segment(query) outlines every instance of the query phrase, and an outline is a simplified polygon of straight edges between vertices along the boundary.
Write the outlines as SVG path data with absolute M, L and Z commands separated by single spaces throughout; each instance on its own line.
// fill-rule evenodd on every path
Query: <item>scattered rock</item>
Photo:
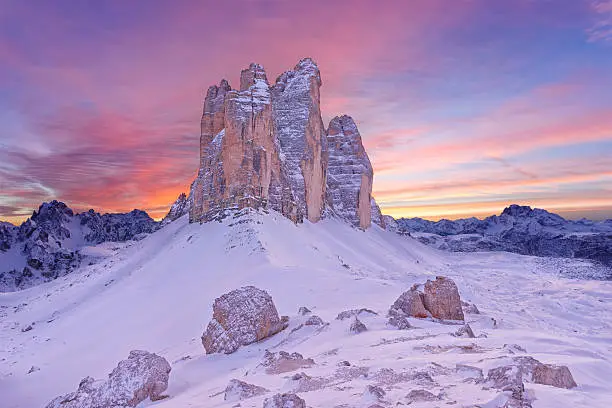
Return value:
M 466 324 L 461 327 L 454 333 L 452 335 L 456 337 L 461 337 L 474 338 L 476 337 L 469 324 Z
M 358 334 L 367 331 L 367 328 L 356 316 L 351 324 L 350 329 L 349 327 L 350 332 L 354 334 Z
M 30 374 L 37 371 L 40 371 L 40 368 L 36 366 L 32 366 L 27 373 L 28 374 Z
M 406 396 L 410 403 L 417 402 L 436 401 L 440 399 L 440 397 L 426 390 L 422 389 L 417 389 L 409 392 Z
M 21 331 L 21 332 L 25 332 L 29 331 L 33 329 L 32 325 L 27 325 L 27 326 L 22 328 Z
M 232 379 L 226 387 L 224 396 L 224 400 L 232 402 L 246 399 L 265 394 L 270 391 L 266 389 L 266 388 L 247 383 L 243 381 L 235 379 Z
M 302 306 L 303 307 L 300 307 L 298 311 L 298 315 L 304 316 L 307 315 L 311 313 L 311 310 L 306 307 Z
M 306 408 L 306 404 L 304 400 L 297 395 L 293 393 L 285 393 L 283 394 L 277 394 L 272 397 L 268 398 L 264 401 L 263 408 Z
M 480 314 L 480 312 L 476 306 L 475 304 L 463 301 L 461 301 L 462 308 L 464 313 L 467 314 Z
M 350 362 L 346 360 L 341 360 L 343 361 L 338 362 L 337 366 L 342 367 L 346 367 L 351 366 L 351 364 Z
M 412 327 L 408 320 L 405 316 L 394 316 L 390 317 L 387 323 L 387 324 L 396 328 L 400 330 L 406 330 L 412 328 Z
M 379 386 L 371 385 L 367 385 L 362 395 L 362 398 L 367 401 L 371 401 L 373 402 L 382 400 L 386 394 L 386 392 Z
M 455 371 L 465 377 L 465 381 L 470 380 L 474 382 L 478 383 L 484 380 L 484 377 L 482 369 L 472 366 L 461 364 L 456 364 Z
M 379 314 L 367 308 L 360 308 L 362 309 L 357 309 L 347 310 L 342 312 L 337 315 L 336 320 L 345 320 L 345 319 L 354 317 L 362 314 L 377 315 Z
M 168 387 L 168 379 L 171 368 L 165 358 L 149 352 L 136 350 L 130 352 L 128 359 L 122 360 L 105 381 L 97 381 L 90 377 L 84 378 L 79 385 L 77 391 L 56 398 L 48 404 L 45 408 L 89 408 L 112 407 L 134 407 L 148 398 L 154 401 L 165 398 L 162 394 Z
M 304 325 L 309 326 L 317 326 L 324 325 L 324 321 L 318 316 L 314 315 L 308 318 L 304 324 Z
M 213 318 L 208 325 L 202 337 L 202 342 L 207 354 L 216 353 L 231 354 L 241 346 L 247 345 L 269 337 L 283 330 L 288 326 L 287 319 L 281 319 L 269 294 L 264 291 L 252 286 L 247 286 L 232 291 L 216 299 L 213 305 Z
M 278 374 L 286 372 L 294 371 L 301 368 L 306 368 L 315 364 L 315 361 L 311 358 L 306 359 L 299 353 L 295 352 L 290 354 L 290 353 L 284 351 L 274 352 L 270 352 L 266 350 L 261 365 L 266 367 L 266 373 L 271 374 Z
M 434 282 L 429 280 L 425 283 L 423 294 L 423 302 L 426 309 L 431 313 L 434 318 L 453 320 L 464 320 L 464 316 L 461 305 L 461 301 L 458 289 L 454 281 L 448 278 L 439 275 Z

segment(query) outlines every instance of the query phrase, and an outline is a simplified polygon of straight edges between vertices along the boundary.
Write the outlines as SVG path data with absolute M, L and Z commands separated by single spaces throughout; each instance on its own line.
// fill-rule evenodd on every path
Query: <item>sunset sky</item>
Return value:
M 139 207 L 160 218 L 180 192 L 187 191 L 197 169 L 199 129 L 203 97 L 207 87 L 225 77 L 236 88 L 241 70 L 253 61 L 263 64 L 271 81 L 306 55 L 318 62 L 322 77 L 321 98 L 325 124 L 335 115 L 347 113 L 356 120 L 375 170 L 374 195 L 385 213 L 395 216 L 419 216 L 432 219 L 491 215 L 512 202 L 550 209 L 568 217 L 612 218 L 612 0 L 542 0 L 208 1 L 166 0 L 130 1 L 0 0 L 0 219 L 20 223 L 42 202 L 58 198 L 77 210 L 126 211 Z

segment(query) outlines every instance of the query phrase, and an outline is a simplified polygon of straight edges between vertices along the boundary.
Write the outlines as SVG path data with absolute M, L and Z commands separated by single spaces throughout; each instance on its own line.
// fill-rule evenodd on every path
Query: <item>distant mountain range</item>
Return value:
M 502 214 L 488 217 L 484 219 L 470 218 L 465 219 L 432 221 L 419 218 L 401 218 L 394 221 L 386 218 L 390 228 L 401 234 L 410 234 L 421 242 L 440 249 L 461 252 L 488 251 L 507 251 L 527 255 L 590 259 L 612 267 L 612 219 L 597 222 L 585 219 L 577 220 L 568 220 L 558 215 L 545 210 L 526 206 L 512 205 L 503 210 Z
M 43 203 L 31 217 L 19 226 L 15 226 L 9 223 L 0 223 L 0 292 L 19 290 L 60 277 L 75 269 L 86 259 L 94 263 L 96 258 L 82 254 L 82 248 L 109 241 L 118 242 L 138 239 L 158 229 L 160 224 L 155 221 L 144 211 L 134 210 L 128 213 L 110 214 L 100 214 L 92 210 L 77 214 L 64 203 L 55 200 L 48 203 Z

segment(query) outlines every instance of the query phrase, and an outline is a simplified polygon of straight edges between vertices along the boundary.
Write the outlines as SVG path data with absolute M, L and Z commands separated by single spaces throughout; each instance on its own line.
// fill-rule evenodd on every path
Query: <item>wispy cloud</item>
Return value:
M 612 0 L 591 0 L 591 5 L 592 9 L 595 14 L 595 24 L 587 30 L 588 37 L 590 41 L 603 41 L 608 43 L 612 43 Z

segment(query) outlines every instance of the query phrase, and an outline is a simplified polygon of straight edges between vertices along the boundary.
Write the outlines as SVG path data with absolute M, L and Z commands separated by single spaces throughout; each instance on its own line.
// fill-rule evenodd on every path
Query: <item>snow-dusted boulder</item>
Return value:
M 415 284 L 412 288 L 401 294 L 399 298 L 394 302 L 388 314 L 392 317 L 397 317 L 399 311 L 408 316 L 421 318 L 425 318 L 432 315 L 425 309 L 423 302 L 423 294 L 417 288 Z
M 164 398 L 162 394 L 168 387 L 168 381 L 171 368 L 168 362 L 162 357 L 149 352 L 136 350 L 130 352 L 128 359 L 122 360 L 105 381 L 101 380 L 96 381 L 91 377 L 84 378 L 79 385 L 77 391 L 56 398 L 48 404 L 45 408 L 116 408 L 135 407 L 141 402 L 149 398 L 153 401 Z
M 423 294 L 423 303 L 425 307 L 431 314 L 435 318 L 453 320 L 464 320 L 464 316 L 461 304 L 461 300 L 457 286 L 453 280 L 439 275 L 434 282 L 429 280 L 425 283 Z
M 397 319 L 403 316 L 422 318 L 431 317 L 439 319 L 458 320 L 464 320 L 462 305 L 457 286 L 452 279 L 440 276 L 434 281 L 429 280 L 425 283 L 423 291 L 419 290 L 419 285 L 414 285 L 408 290 L 400 295 L 400 297 L 394 302 L 389 311 L 389 317 Z
M 315 361 L 311 358 L 304 358 L 302 354 L 296 352 L 290 353 L 284 351 L 274 352 L 270 352 L 266 350 L 264 357 L 261 363 L 262 367 L 266 367 L 266 373 L 271 374 L 278 374 L 286 372 L 294 371 L 301 368 L 306 368 L 315 364 Z
M 567 366 L 560 366 L 548 364 L 538 364 L 533 368 L 532 375 L 532 381 L 538 384 L 548 385 L 560 388 L 565 388 L 570 389 L 576 387 L 577 385 L 570 371 Z
M 257 396 L 262 395 L 268 392 L 266 388 L 251 384 L 245 382 L 237 379 L 231 379 L 225 390 L 224 396 L 224 400 L 230 402 L 234 402 L 239 401 Z
M 367 328 L 364 323 L 360 321 L 357 317 L 355 317 L 349 328 L 349 331 L 354 334 L 358 334 L 367 331 Z
M 269 294 L 264 291 L 252 286 L 247 286 L 232 291 L 216 299 L 213 305 L 213 316 L 202 337 L 202 342 L 207 354 L 216 353 L 223 353 L 230 354 L 237 350 L 240 346 L 247 345 L 271 336 L 288 327 L 287 318 L 281 319 Z
M 264 401 L 263 408 L 306 408 L 306 404 L 304 400 L 297 395 L 293 393 L 284 393 L 282 394 L 277 394 L 272 397 L 268 398 Z

